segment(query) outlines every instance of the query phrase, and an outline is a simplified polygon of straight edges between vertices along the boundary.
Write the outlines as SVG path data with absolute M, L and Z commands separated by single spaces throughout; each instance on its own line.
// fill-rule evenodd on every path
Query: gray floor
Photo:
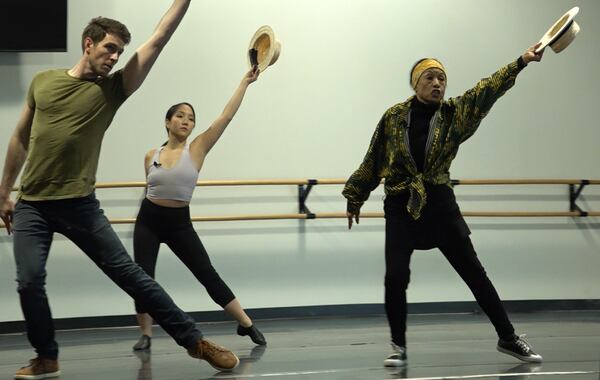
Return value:
M 392 370 L 382 367 L 382 361 L 388 353 L 388 333 L 387 322 L 383 316 L 352 318 L 322 318 L 255 321 L 269 341 L 266 348 L 256 347 L 248 339 L 234 335 L 235 324 L 230 322 L 200 325 L 206 337 L 233 350 L 239 355 L 241 363 L 233 373 L 217 373 L 208 364 L 192 359 L 157 327 L 151 353 L 135 355 L 130 348 L 137 338 L 137 331 L 133 328 L 63 331 L 58 333 L 61 355 L 62 380 L 81 379 L 139 380 L 188 379 L 324 379 L 488 379 L 511 380 L 541 379 L 568 380 L 600 380 L 600 311 L 575 312 L 515 314 L 510 316 L 519 333 L 526 332 L 536 351 L 545 356 L 543 365 L 523 364 L 511 357 L 498 353 L 495 349 L 496 340 L 492 327 L 483 316 L 467 314 L 443 315 L 410 315 L 409 320 L 408 346 L 409 364 L 406 368 Z M 16 369 L 23 365 L 33 355 L 24 334 L 0 335 L 0 379 L 11 379 Z

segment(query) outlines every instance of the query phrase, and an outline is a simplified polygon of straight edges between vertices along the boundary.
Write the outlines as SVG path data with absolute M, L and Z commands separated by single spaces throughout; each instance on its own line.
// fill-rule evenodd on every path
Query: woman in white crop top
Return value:
M 250 84 L 258 79 L 259 69 L 255 67 L 245 74 L 240 84 L 220 115 L 209 128 L 197 136 L 188 145 L 188 139 L 195 127 L 195 111 L 189 103 L 176 104 L 168 110 L 165 120 L 165 125 L 168 135 L 168 140 L 161 148 L 153 149 L 146 154 L 145 165 L 148 188 L 137 218 L 134 231 L 134 260 L 154 279 L 157 256 L 160 244 L 165 243 L 190 270 L 206 289 L 211 298 L 238 321 L 237 334 L 244 336 L 249 336 L 255 344 L 265 345 L 266 341 L 263 335 L 255 326 L 229 288 L 214 269 L 203 245 L 190 222 L 189 203 L 201 167 L 207 154 L 218 140 L 237 111 Z M 151 347 L 152 319 L 145 311 L 144 305 L 135 303 L 137 318 L 142 334 L 140 340 L 133 346 L 134 350 L 147 350 Z

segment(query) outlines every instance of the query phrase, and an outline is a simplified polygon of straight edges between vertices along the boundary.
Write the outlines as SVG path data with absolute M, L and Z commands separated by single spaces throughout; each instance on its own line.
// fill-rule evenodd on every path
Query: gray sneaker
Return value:
M 392 342 L 391 344 L 393 352 L 384 360 L 384 367 L 401 367 L 407 365 L 407 360 L 406 347 L 399 346 Z
M 501 339 L 498 340 L 497 349 L 498 351 L 515 357 L 525 362 L 536 363 L 540 363 L 544 360 L 541 355 L 535 353 L 532 349 L 531 345 L 524 339 L 527 335 L 523 334 L 510 341 L 505 341 Z

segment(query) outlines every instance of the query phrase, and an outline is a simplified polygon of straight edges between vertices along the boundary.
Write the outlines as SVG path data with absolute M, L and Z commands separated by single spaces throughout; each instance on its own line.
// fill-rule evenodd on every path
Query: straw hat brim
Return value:
M 552 26 L 542 37 L 539 42 L 542 44 L 534 51 L 537 53 L 544 49 L 545 47 L 550 46 L 555 53 L 558 53 L 565 49 L 575 38 L 580 29 L 579 25 L 574 21 L 574 17 L 579 13 L 579 7 L 573 7 L 555 22 Z
M 276 62 L 279 56 L 281 49 L 281 43 L 277 40 L 271 27 L 267 25 L 260 27 L 255 33 L 250 42 L 248 50 L 248 62 L 251 68 L 255 64 L 257 64 L 260 71 L 263 72 L 268 67 Z

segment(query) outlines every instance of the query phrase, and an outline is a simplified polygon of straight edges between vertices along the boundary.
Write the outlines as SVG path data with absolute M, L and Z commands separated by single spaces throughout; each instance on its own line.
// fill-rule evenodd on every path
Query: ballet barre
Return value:
M 319 219 L 347 219 L 346 212 L 324 213 L 313 213 L 307 207 L 306 202 L 313 187 L 319 185 L 345 185 L 346 179 L 264 179 L 262 180 L 205 180 L 196 182 L 198 186 L 298 186 L 298 213 L 229 215 L 223 216 L 200 216 L 190 218 L 194 222 L 233 221 L 268 220 L 296 220 Z M 453 179 L 450 183 L 454 186 L 481 186 L 494 185 L 499 186 L 542 185 L 567 185 L 569 191 L 568 195 L 569 211 L 462 211 L 464 217 L 503 217 L 520 218 L 524 217 L 537 218 L 560 217 L 595 217 L 600 216 L 600 211 L 583 210 L 576 202 L 587 185 L 600 185 L 600 180 L 576 179 Z M 146 188 L 146 182 L 140 181 L 138 182 L 104 182 L 95 184 L 96 189 L 129 188 Z M 135 218 L 117 218 L 109 220 L 111 224 L 135 224 Z M 384 217 L 384 212 L 364 212 L 360 214 L 360 218 L 380 218 Z

